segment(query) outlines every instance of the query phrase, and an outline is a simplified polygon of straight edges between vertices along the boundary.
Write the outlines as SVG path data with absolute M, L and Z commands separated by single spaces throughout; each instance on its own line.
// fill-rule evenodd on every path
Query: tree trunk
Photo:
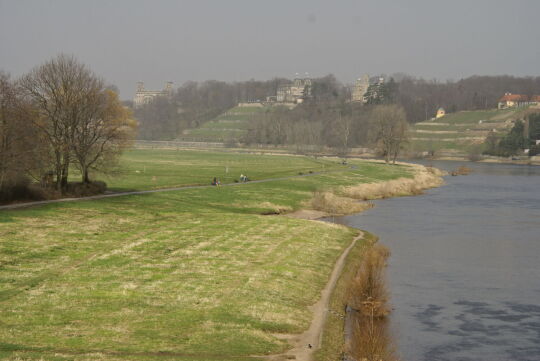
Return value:
M 59 154 L 56 154 L 56 158 L 55 171 L 56 175 L 55 188 L 57 191 L 61 191 L 62 187 L 61 181 L 62 179 L 62 169 L 61 165 L 60 156 Z
M 90 183 L 89 176 L 89 172 L 87 167 L 84 167 L 82 171 L 83 175 L 83 180 L 82 178 L 83 183 L 87 184 Z
M 62 192 L 64 192 L 67 188 L 68 184 L 69 164 L 70 164 L 69 159 L 69 154 L 65 154 L 64 157 L 64 164 L 62 165 L 61 180 L 61 184 L 60 182 Z

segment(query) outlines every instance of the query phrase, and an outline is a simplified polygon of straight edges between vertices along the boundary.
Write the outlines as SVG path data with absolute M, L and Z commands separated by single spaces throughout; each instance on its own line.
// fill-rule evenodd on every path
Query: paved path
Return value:
M 162 192 L 177 191 L 189 189 L 210 188 L 216 186 L 208 185 L 195 185 L 193 186 L 184 186 L 169 188 L 164 188 L 151 190 L 137 191 L 121 192 L 97 195 L 88 197 L 70 198 L 66 198 L 51 200 L 20 203 L 0 206 L 0 210 L 6 210 L 23 208 L 49 204 L 57 203 L 93 200 L 116 197 Z M 345 168 L 343 169 L 339 169 L 327 171 L 310 173 L 306 174 L 291 176 L 250 181 L 246 183 L 231 183 L 221 185 L 223 186 L 238 186 L 246 184 L 259 183 L 263 183 L 267 182 L 285 180 L 303 177 L 319 175 L 325 173 L 346 171 L 350 168 Z

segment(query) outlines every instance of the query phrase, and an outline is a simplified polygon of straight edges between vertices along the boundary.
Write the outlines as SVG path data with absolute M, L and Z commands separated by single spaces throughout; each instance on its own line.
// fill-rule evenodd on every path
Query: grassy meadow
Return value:
M 210 187 L 60 204 L 0 212 L 0 359 L 15 360 L 246 360 L 287 350 L 289 346 L 275 334 L 299 333 L 308 327 L 312 317 L 308 307 L 316 302 L 336 260 L 354 236 L 354 231 L 342 226 L 285 217 L 271 214 L 298 209 L 315 191 L 411 175 L 406 167 L 355 161 L 344 167 L 337 160 L 287 156 L 267 156 L 216 152 L 160 150 L 132 150 L 122 158 L 122 174 L 107 180 L 114 189 L 146 189 L 196 184 L 208 184 L 213 176 L 221 176 L 223 183 L 233 183 L 241 172 L 257 180 L 324 170 L 328 173 L 260 183 L 239 184 L 231 187 Z M 230 173 L 220 174 L 228 164 Z
M 108 184 L 109 188 L 116 191 L 137 190 L 144 190 L 193 185 L 209 185 L 214 177 L 218 177 L 222 183 L 234 183 L 235 180 L 239 180 L 241 174 L 246 174 L 252 180 L 290 176 L 301 173 L 318 172 L 326 170 L 340 170 L 344 167 L 334 160 L 319 159 L 295 156 L 257 155 L 242 153 L 231 153 L 226 151 L 170 150 L 158 150 L 134 149 L 125 153 L 122 157 L 119 168 L 113 176 L 101 176 Z

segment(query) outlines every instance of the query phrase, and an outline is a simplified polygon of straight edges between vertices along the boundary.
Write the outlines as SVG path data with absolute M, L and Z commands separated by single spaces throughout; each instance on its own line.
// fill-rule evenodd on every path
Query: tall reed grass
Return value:
M 354 311 L 352 339 L 347 344 L 347 353 L 357 361 L 393 361 L 397 360 L 394 344 L 388 328 L 388 316 L 391 310 L 389 304 L 389 296 L 385 275 L 387 262 L 390 252 L 384 245 L 374 244 L 365 250 L 360 267 L 351 285 L 348 299 L 349 305 Z

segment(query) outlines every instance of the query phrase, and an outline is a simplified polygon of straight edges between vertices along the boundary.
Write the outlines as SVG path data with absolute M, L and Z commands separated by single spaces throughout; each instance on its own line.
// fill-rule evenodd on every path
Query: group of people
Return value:
M 211 183 L 212 186 L 221 186 L 221 182 L 219 178 L 215 177 L 214 177 Z M 246 183 L 245 182 L 249 181 L 249 179 L 246 175 L 242 174 L 240 176 L 240 182 Z M 236 180 L 235 182 L 237 182 Z

